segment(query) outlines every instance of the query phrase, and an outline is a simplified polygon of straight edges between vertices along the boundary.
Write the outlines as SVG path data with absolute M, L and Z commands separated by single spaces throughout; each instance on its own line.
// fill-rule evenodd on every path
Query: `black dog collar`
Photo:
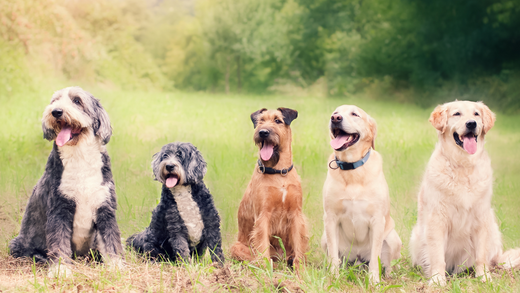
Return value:
M 280 170 L 274 169 L 275 168 L 265 167 L 262 163 L 260 159 L 258 161 L 258 165 L 259 169 L 262 174 L 282 174 L 280 175 L 285 176 L 293 169 L 293 165 L 292 165 L 288 168 Z
M 340 161 L 335 157 L 335 159 L 330 162 L 329 163 L 329 167 L 332 169 L 336 169 L 340 168 L 342 170 L 352 170 L 360 167 L 364 165 L 370 157 L 371 149 L 369 149 L 369 150 L 365 156 L 360 160 L 352 163 Z M 334 168 L 331 165 L 332 161 L 336 163 L 338 167 Z

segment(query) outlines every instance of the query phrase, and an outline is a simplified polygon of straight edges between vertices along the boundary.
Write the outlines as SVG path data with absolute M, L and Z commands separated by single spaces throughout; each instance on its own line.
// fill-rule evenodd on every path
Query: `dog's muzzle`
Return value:
M 464 149 L 467 153 L 472 154 L 476 153 L 477 149 L 478 136 L 476 133 L 477 125 L 476 121 L 472 120 L 466 122 L 466 130 L 463 135 L 460 135 L 456 132 L 452 133 L 455 141 L 458 146 Z
M 333 149 L 337 151 L 342 151 L 353 145 L 359 140 L 360 136 L 358 133 L 349 133 L 345 131 L 341 128 L 339 124 L 331 123 L 331 128 L 330 130 L 334 138 L 335 139 L 332 139 L 330 143 Z

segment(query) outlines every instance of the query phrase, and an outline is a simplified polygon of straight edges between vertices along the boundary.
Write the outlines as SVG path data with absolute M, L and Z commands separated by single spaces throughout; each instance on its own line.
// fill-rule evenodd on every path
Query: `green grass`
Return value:
M 298 110 L 300 116 L 293 123 L 293 160 L 302 181 L 305 213 L 308 218 L 311 238 L 308 267 L 299 278 L 283 265 L 267 263 L 257 266 L 228 262 L 224 269 L 212 267 L 208 262 L 179 265 L 149 263 L 131 253 L 126 253 L 128 268 L 121 272 L 112 272 L 97 264 L 77 263 L 75 276 L 69 280 L 46 280 L 45 267 L 25 261 L 14 260 L 7 256 L 7 244 L 18 232 L 26 201 L 38 179 L 42 174 L 52 143 L 42 139 L 40 118 L 54 91 L 46 89 L 39 92 L 31 92 L 0 98 L 0 224 L 1 261 L 0 274 L 0 290 L 17 291 L 78 290 L 96 291 L 101 290 L 132 291 L 205 291 L 210 290 L 265 291 L 276 290 L 294 292 L 301 289 L 309 292 L 354 290 L 358 291 L 411 290 L 436 291 L 520 291 L 515 279 L 519 272 L 495 271 L 493 284 L 483 284 L 467 275 L 453 277 L 445 289 L 426 286 L 420 272 L 411 267 L 407 247 L 411 231 L 416 219 L 416 197 L 422 174 L 436 141 L 436 131 L 427 121 L 431 110 L 408 105 L 357 98 L 329 98 L 269 96 L 230 96 L 199 93 L 124 92 L 120 91 L 93 90 L 94 95 L 100 98 L 112 121 L 113 136 L 107 147 L 111 158 L 118 199 L 118 221 L 124 238 L 148 225 L 152 209 L 159 200 L 160 186 L 153 178 L 150 164 L 152 155 L 168 142 L 189 141 L 199 148 L 208 163 L 208 171 L 205 181 L 213 195 L 221 216 L 225 254 L 235 238 L 237 231 L 236 215 L 239 203 L 252 173 L 257 157 L 257 150 L 252 141 L 253 126 L 248 115 L 262 107 L 273 108 L 283 106 Z M 390 189 L 392 215 L 396 222 L 396 229 L 404 243 L 402 258 L 396 263 L 396 271 L 380 285 L 373 287 L 366 285 L 366 273 L 363 268 L 353 267 L 342 270 L 339 279 L 328 274 L 324 255 L 317 245 L 323 231 L 321 190 L 325 179 L 330 148 L 327 130 L 328 119 L 335 108 L 343 104 L 357 104 L 377 120 L 378 126 L 376 149 L 384 157 L 384 170 Z M 517 148 L 520 138 L 520 117 L 497 114 L 497 123 L 486 138 L 486 146 L 492 159 L 495 180 L 493 201 L 503 238 L 505 249 L 520 246 L 520 200 L 519 193 L 520 159 Z

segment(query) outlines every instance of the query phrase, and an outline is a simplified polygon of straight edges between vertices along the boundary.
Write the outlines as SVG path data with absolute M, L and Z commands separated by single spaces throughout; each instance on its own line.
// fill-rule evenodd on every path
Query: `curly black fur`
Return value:
M 188 260 L 192 257 L 202 257 L 208 247 L 213 262 L 223 263 L 224 259 L 221 245 L 222 241 L 220 230 L 220 217 L 214 204 L 212 196 L 202 180 L 206 172 L 206 164 L 200 152 L 190 143 L 171 143 L 162 147 L 161 151 L 154 155 L 152 166 L 157 180 L 163 183 L 161 199 L 157 207 L 153 210 L 151 223 L 143 232 L 132 235 L 127 240 L 127 245 L 142 253 L 149 255 L 152 259 L 160 259 L 173 261 Z M 204 226 L 200 240 L 197 244 L 191 243 L 187 228 L 181 216 L 174 194 L 180 188 L 186 187 L 191 186 L 191 197 L 200 210 L 200 215 Z M 164 167 L 166 160 L 172 160 L 178 163 L 178 167 L 184 169 L 176 171 L 179 176 L 179 184 L 172 188 L 165 186 Z

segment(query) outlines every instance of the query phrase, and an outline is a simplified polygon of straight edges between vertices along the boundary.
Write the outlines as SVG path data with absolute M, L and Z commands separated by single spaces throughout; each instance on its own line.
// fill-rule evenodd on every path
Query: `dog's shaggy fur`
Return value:
M 44 138 L 55 141 L 43 175 L 36 185 L 28 202 L 22 222 L 20 233 L 9 245 L 10 253 L 16 257 L 30 257 L 42 262 L 50 261 L 49 276 L 54 276 L 60 271 L 66 275 L 71 273 L 67 265 L 59 269 L 58 263 L 68 264 L 73 255 L 88 255 L 91 249 L 99 251 L 104 259 L 112 265 L 121 265 L 120 253 L 122 252 L 120 233 L 116 220 L 116 200 L 115 187 L 111 172 L 110 161 L 105 145 L 110 139 L 112 132 L 109 117 L 97 99 L 87 92 L 78 87 L 70 87 L 55 92 L 50 103 L 43 113 L 42 126 Z
M 395 224 L 390 214 L 390 200 L 388 187 L 383 171 L 383 164 L 381 155 L 373 149 L 376 133 L 376 121 L 361 109 L 355 106 L 345 105 L 339 107 L 333 112 L 329 126 L 331 142 L 334 151 L 329 158 L 329 168 L 323 191 L 324 217 L 324 233 L 322 239 L 322 247 L 327 253 L 331 262 L 331 268 L 337 273 L 341 260 L 344 259 L 349 262 L 369 262 L 370 280 L 374 283 L 380 282 L 378 260 L 379 257 L 387 275 L 391 270 L 391 261 L 399 258 L 402 243 L 394 228 Z M 351 170 L 342 170 L 336 165 L 335 160 L 352 163 L 360 160 L 366 156 L 370 152 L 368 159 L 364 165 Z
M 491 206 L 492 190 L 492 171 L 490 159 L 484 147 L 485 136 L 494 125 L 495 115 L 482 102 L 456 101 L 438 106 L 431 114 L 430 121 L 437 130 L 439 140 L 427 166 L 418 197 L 418 221 L 412 232 L 410 247 L 413 265 L 421 266 L 427 277 L 431 278 L 430 283 L 446 284 L 445 272 L 456 274 L 473 267 L 476 277 L 482 277 L 482 281 L 490 280 L 489 267 L 499 265 L 505 268 L 518 267 L 520 263 L 520 249 L 512 250 L 502 253 L 501 235 Z
M 206 163 L 198 150 L 191 143 L 171 143 L 162 147 L 161 151 L 153 156 L 152 167 L 156 180 L 163 184 L 160 204 L 153 210 L 151 223 L 143 232 L 133 235 L 127 239 L 127 245 L 155 259 L 161 259 L 175 261 L 181 259 L 186 261 L 195 256 L 202 257 L 206 250 L 209 249 L 212 261 L 222 263 L 224 260 L 220 227 L 220 219 L 211 194 L 203 182 L 203 178 L 206 172 Z
M 302 211 L 302 193 L 300 179 L 295 168 L 285 174 L 263 174 L 256 165 L 251 180 L 246 190 L 238 211 L 238 223 L 239 227 L 238 240 L 231 248 L 231 256 L 238 260 L 254 260 L 262 257 L 278 259 L 283 259 L 284 252 L 280 244 L 279 239 L 283 242 L 288 262 L 298 269 L 299 265 L 304 259 L 304 254 L 307 250 L 308 240 L 306 221 Z M 262 109 L 251 114 L 251 118 L 255 127 L 254 142 L 260 149 L 260 160 L 265 167 L 279 169 L 288 169 L 292 164 L 292 152 L 291 147 L 292 137 L 290 125 L 297 116 L 297 111 L 285 108 L 278 108 L 278 110 L 272 110 Z

